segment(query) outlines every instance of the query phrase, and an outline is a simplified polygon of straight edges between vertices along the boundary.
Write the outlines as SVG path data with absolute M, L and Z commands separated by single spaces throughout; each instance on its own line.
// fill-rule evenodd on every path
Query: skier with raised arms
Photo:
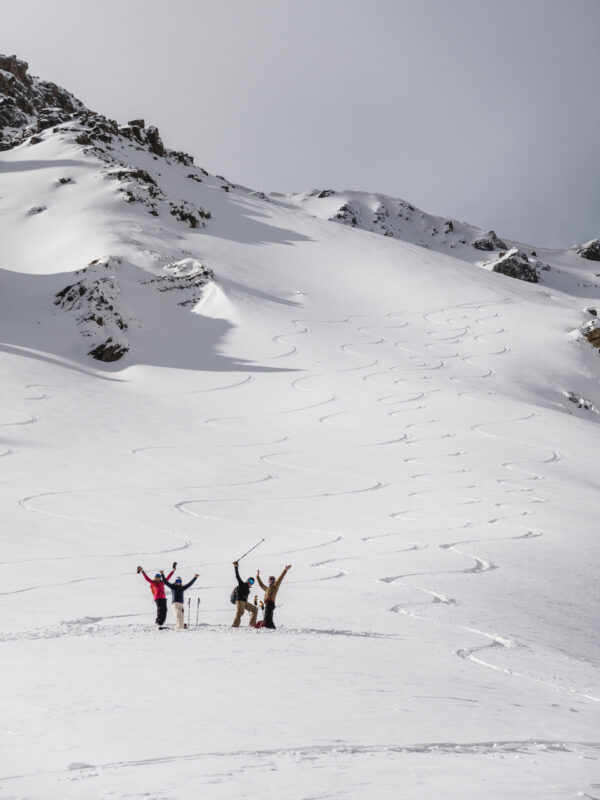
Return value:
M 261 588 L 265 591 L 264 600 L 265 609 L 264 616 L 264 627 L 271 629 L 275 629 L 273 618 L 273 613 L 276 607 L 275 602 L 276 597 L 284 577 L 292 566 L 291 564 L 286 566 L 280 576 L 276 580 L 275 576 L 270 576 L 268 580 L 268 586 L 264 584 L 260 577 L 260 570 L 257 571 L 257 580 Z
M 250 577 L 245 582 L 241 578 L 238 569 L 238 561 L 233 562 L 238 585 L 232 594 L 232 602 L 235 602 L 236 608 L 236 614 L 231 627 L 239 627 L 244 611 L 248 611 L 250 615 L 249 625 L 255 628 L 256 624 L 258 610 L 257 606 L 248 602 L 251 587 L 254 583 L 254 578 Z
M 164 624 L 167 614 L 167 603 L 163 579 L 163 573 L 156 573 L 153 580 L 146 574 L 142 566 L 137 566 L 137 574 L 141 573 L 145 579 L 150 585 L 151 590 L 157 610 L 155 624 L 161 628 Z M 171 578 L 177 566 L 177 562 L 173 562 L 172 570 L 167 577 L 167 580 Z
M 172 594 L 172 604 L 176 619 L 175 629 L 180 630 L 185 628 L 184 619 L 184 592 L 191 587 L 198 577 L 197 572 L 194 576 L 187 584 L 183 585 L 181 577 L 177 577 L 174 583 L 170 583 L 168 579 L 164 577 L 164 572 L 160 572 L 166 586 L 170 587 Z

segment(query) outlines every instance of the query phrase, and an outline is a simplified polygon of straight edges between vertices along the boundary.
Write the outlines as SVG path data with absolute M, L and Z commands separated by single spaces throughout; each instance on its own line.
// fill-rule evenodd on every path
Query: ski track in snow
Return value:
M 533 738 L 522 740 L 496 740 L 469 742 L 456 742 L 452 741 L 384 744 L 379 743 L 365 744 L 337 741 L 329 744 L 265 749 L 247 749 L 191 752 L 151 758 L 105 762 L 100 764 L 74 763 L 61 770 L 39 770 L 32 773 L 3 775 L 1 781 L 15 781 L 33 777 L 64 776 L 75 773 L 85 777 L 97 776 L 100 770 L 111 771 L 138 767 L 159 766 L 206 760 L 235 759 L 250 759 L 254 762 L 260 759 L 293 759 L 302 763 L 305 759 L 313 768 L 317 757 L 338 758 L 382 755 L 387 756 L 419 755 L 494 756 L 537 756 L 559 752 L 576 754 L 580 757 L 597 759 L 600 746 L 598 742 Z
M 386 394 L 376 398 L 377 403 L 391 408 L 386 415 L 392 419 L 401 414 L 419 414 L 426 410 L 428 398 L 440 390 L 436 387 L 415 389 L 409 385 L 415 381 L 431 381 L 429 374 L 449 370 L 453 360 L 475 369 L 477 374 L 450 375 L 449 380 L 460 383 L 476 378 L 489 380 L 494 374 L 493 368 L 477 366 L 473 361 L 502 355 L 510 351 L 506 345 L 486 353 L 461 354 L 460 349 L 467 335 L 479 344 L 490 345 L 486 337 L 499 336 L 506 331 L 501 327 L 485 333 L 475 333 L 476 328 L 499 318 L 497 312 L 462 323 L 457 327 L 440 331 L 436 329 L 427 332 L 433 341 L 425 343 L 422 353 L 410 346 L 410 320 L 403 320 L 395 325 L 384 325 L 384 329 L 397 330 L 406 336 L 393 342 L 393 347 L 406 355 L 407 364 L 384 367 L 377 358 L 340 370 L 313 373 L 293 379 L 289 384 L 293 390 L 316 394 L 321 399 L 307 405 L 261 412 L 260 416 L 267 418 L 303 414 L 339 401 L 337 392 L 305 386 L 310 380 L 330 381 L 337 375 L 362 372 L 380 366 L 379 370 L 360 376 L 362 384 L 387 390 Z M 511 537 L 473 539 L 437 544 L 438 549 L 469 560 L 472 564 L 464 568 L 406 573 L 378 579 L 384 583 L 401 585 L 408 590 L 420 592 L 428 597 L 426 604 L 457 605 L 456 600 L 428 587 L 416 587 L 400 582 L 409 578 L 451 574 L 481 574 L 499 567 L 475 554 L 459 549 L 458 545 L 532 538 L 542 534 L 523 527 L 525 533 Z M 438 418 L 406 423 L 398 436 L 364 445 L 350 445 L 351 448 L 391 445 L 417 446 L 432 441 L 450 438 L 455 434 L 450 431 L 430 437 L 413 434 L 428 424 L 437 424 Z M 377 347 L 389 341 L 383 336 L 369 331 L 382 329 L 376 323 L 356 327 L 361 339 L 342 343 L 337 346 L 347 356 L 363 358 L 362 349 Z M 480 635 L 490 639 L 491 643 L 480 647 L 457 649 L 456 655 L 475 664 L 521 677 L 517 671 L 499 667 L 482 660 L 476 654 L 484 649 L 513 646 L 508 640 L 490 633 L 475 631 Z M 280 463 L 283 458 L 312 451 L 292 449 L 285 452 L 265 453 L 257 456 L 258 462 L 267 463 L 282 469 L 343 477 L 344 472 Z M 513 301 L 501 299 L 497 301 L 445 307 L 422 312 L 422 318 L 436 325 L 448 325 L 448 311 L 476 311 Z M 379 490 L 388 487 L 388 482 L 375 479 L 362 488 L 272 498 L 294 500 L 335 497 Z M 102 520 L 58 514 L 36 508 L 30 504 L 38 498 L 62 494 L 77 494 L 77 489 L 67 492 L 48 492 L 23 498 L 19 503 L 24 510 L 95 524 L 105 524 Z M 348 576 L 351 571 L 331 565 L 357 556 L 342 555 L 311 563 L 310 568 L 334 572 L 317 580 L 329 580 Z M 357 411 L 339 411 L 319 416 L 317 423 L 340 426 L 347 429 L 382 430 L 382 425 L 340 422 L 339 418 Z M 214 502 L 220 504 L 249 499 L 245 497 L 210 498 L 184 499 L 176 502 L 173 507 L 182 513 L 216 519 L 190 510 L 189 506 Z M 531 420 L 537 415 L 531 414 L 517 420 L 501 420 L 481 421 L 471 425 L 471 431 L 507 442 L 506 436 L 487 432 L 483 429 Z M 246 421 L 246 415 L 206 418 L 205 424 L 246 434 L 246 427 L 227 424 Z M 234 444 L 208 444 L 203 447 L 231 447 L 258 448 L 286 442 L 293 444 L 293 436 L 291 432 L 266 442 L 238 442 Z M 298 330 L 275 335 L 271 341 L 275 346 L 288 344 L 283 340 L 290 336 L 307 336 L 314 331 L 303 319 L 290 321 Z M 413 474 L 410 479 L 439 483 L 443 476 L 465 473 L 464 469 L 445 471 L 437 469 Z M 276 479 L 280 476 L 275 471 L 253 481 L 192 487 L 197 490 L 246 486 Z M 330 537 L 316 545 L 283 551 L 287 554 L 307 551 L 339 543 L 344 538 L 334 531 L 322 531 Z M 249 374 L 243 379 L 220 386 L 196 390 L 187 394 L 235 389 L 254 380 Z M 133 455 L 146 458 L 149 451 L 176 449 L 182 446 L 166 444 L 141 447 L 132 450 Z M 390 517 L 403 522 L 420 521 L 419 510 L 391 512 Z M 117 554 L 107 557 L 122 557 L 126 555 L 154 555 L 170 553 L 189 548 L 192 542 L 186 538 L 181 547 L 149 553 Z M 509 517 L 473 522 L 452 516 L 459 523 L 458 528 L 471 527 L 480 524 L 496 524 Z M 410 611 L 415 601 L 394 605 L 389 611 L 425 618 Z M 330 325 L 352 325 L 361 315 L 350 315 L 342 320 L 320 321 Z M 532 460 L 501 463 L 503 468 L 519 472 L 518 465 L 533 464 Z M 290 350 L 269 358 L 278 359 L 301 353 L 301 345 L 293 345 Z M 399 552 L 417 551 L 430 547 L 430 543 L 417 542 Z M 39 420 L 32 414 L 29 419 L 0 424 L 4 426 L 33 424 Z M 397 535 L 392 532 L 363 537 L 364 542 Z M 434 460 L 432 456 L 417 456 L 402 459 L 406 462 Z M 560 458 L 560 454 L 552 452 L 551 456 L 535 463 L 551 463 Z M 525 470 L 530 480 L 544 480 L 545 476 Z M 404 312 L 388 312 L 387 320 L 397 320 Z M 413 499 L 426 495 L 427 490 L 408 493 Z M 471 392 L 466 391 L 458 395 L 468 403 Z M 453 452 L 440 455 L 452 458 L 461 454 Z M 480 502 L 473 498 L 457 505 Z M 462 488 L 473 489 L 478 485 L 469 483 Z M 25 587 L 23 592 L 46 587 Z M 269 498 L 260 497 L 260 504 L 268 502 Z M 41 385 L 29 385 L 27 389 L 41 388 Z M 526 490 L 512 488 L 506 493 Z M 149 396 L 176 396 L 176 393 Z M 384 381 L 385 377 L 392 377 L 391 384 Z M 35 399 L 47 399 L 50 395 L 43 395 Z M 13 451 L 8 450 L 0 456 L 10 455 Z M 398 388 L 398 392 L 390 394 L 390 389 Z M 294 530 L 291 526 L 284 526 L 285 530 Z M 530 502 L 545 502 L 542 498 Z M 169 535 L 178 536 L 172 532 L 164 530 Z M 521 440 L 509 439 L 522 445 Z
M 28 425 L 35 424 L 39 422 L 39 418 L 32 414 L 28 419 L 16 421 L 6 422 L 0 422 L 0 427 L 4 427 L 23 426 Z
M 474 554 L 459 549 L 458 544 L 482 542 L 491 541 L 488 539 L 474 539 L 461 542 L 451 542 L 438 545 L 440 549 L 452 552 L 458 556 L 467 558 L 475 562 L 472 566 L 461 569 L 432 571 L 419 573 L 407 573 L 403 575 L 380 579 L 385 582 L 392 583 L 404 578 L 440 574 L 480 574 L 498 568 L 496 565 Z M 476 368 L 475 359 L 503 355 L 511 350 L 505 344 L 499 349 L 483 354 L 479 353 L 463 355 L 459 352 L 446 353 L 433 363 L 426 357 L 406 347 L 403 342 L 397 341 L 394 346 L 404 350 L 410 359 L 417 364 L 408 371 L 428 371 L 446 369 L 448 359 L 459 358 L 463 363 Z M 435 343 L 427 343 L 425 348 L 433 352 L 440 349 L 440 341 L 458 345 L 473 327 L 498 318 L 498 314 L 494 313 L 486 316 L 480 316 L 471 323 L 452 331 L 451 336 L 438 337 L 434 330 L 429 333 L 436 339 Z M 472 651 L 457 650 L 456 654 L 484 667 L 495 668 L 494 666 L 472 656 L 472 652 L 490 647 L 507 646 L 509 641 L 497 636 L 483 632 L 477 633 L 493 640 L 491 645 L 486 645 L 482 648 L 476 648 Z M 420 391 L 406 397 L 406 395 L 387 395 L 377 398 L 377 402 L 385 404 L 412 403 L 424 400 L 437 389 L 426 391 Z M 431 589 L 422 587 L 416 589 L 432 598 L 427 602 L 456 605 L 457 601 Z M 348 571 L 326 566 L 344 558 L 344 556 L 310 564 L 314 568 L 324 568 L 333 570 L 335 574 L 325 579 L 338 578 L 347 575 Z M 494 370 L 488 366 L 477 375 L 451 375 L 450 380 L 464 383 L 465 379 L 475 377 L 485 379 L 494 376 Z M 406 368 L 391 367 L 387 370 L 382 370 L 362 377 L 362 381 L 385 387 L 389 384 L 373 381 L 373 378 L 381 376 L 395 370 L 406 372 Z M 483 344 L 490 344 L 485 337 L 498 336 L 505 332 L 506 328 L 500 328 L 483 334 L 473 334 L 473 340 Z M 502 541 L 535 538 L 543 534 L 525 528 L 525 533 L 516 536 L 502 537 L 494 541 Z M 484 435 L 482 428 L 504 423 L 502 421 L 481 422 L 471 426 L 471 430 Z M 412 476 L 413 479 L 430 479 L 439 483 L 439 472 L 419 473 Z M 299 385 L 301 381 L 323 377 L 323 373 L 296 379 L 292 384 L 294 388 L 311 391 Z M 434 315 L 444 314 L 451 308 L 445 308 L 426 312 L 424 318 L 435 323 Z M 500 300 L 493 303 L 478 304 L 453 308 L 474 308 L 478 310 L 486 306 L 496 305 L 513 301 L 507 300 Z M 320 423 L 331 424 L 330 420 L 350 412 L 336 412 L 319 418 Z M 390 611 L 408 613 L 407 608 L 415 603 L 407 603 L 394 606 Z M 356 344 L 349 343 L 340 345 L 343 351 L 353 355 L 362 355 L 351 348 Z M 518 464 L 533 463 L 533 459 L 526 462 L 506 462 L 501 465 L 508 470 Z M 550 463 L 560 458 L 560 454 L 552 452 L 551 457 L 535 463 Z M 386 338 L 378 336 L 373 340 L 359 344 L 376 345 L 384 342 Z M 261 458 L 271 462 L 282 454 L 270 454 Z M 339 423 L 348 428 L 358 427 L 369 428 L 377 428 L 376 425 L 362 426 Z M 484 521 L 488 524 L 496 524 L 509 517 L 499 518 Z M 429 440 L 425 438 L 417 439 L 412 437 L 408 443 L 416 444 Z M 404 433 L 401 437 L 394 439 L 393 443 L 407 441 L 408 436 Z M 368 335 L 368 328 L 377 327 L 372 325 L 359 328 L 359 332 Z M 335 324 L 348 323 L 354 318 L 350 316 L 343 320 L 336 320 Z M 453 437 L 452 431 L 435 437 L 439 439 Z M 593 696 L 572 690 L 568 691 L 596 700 Z M 394 385 L 407 382 L 404 377 L 393 381 Z M 409 512 L 396 512 L 390 516 L 397 518 Z M 544 498 L 534 498 L 529 502 L 545 502 Z M 544 478 L 536 473 L 528 473 L 535 479 Z M 407 328 L 410 323 L 406 321 L 397 327 Z M 509 674 L 521 677 L 515 670 L 508 670 Z M 540 682 L 558 689 L 555 685 L 539 679 Z M 466 400 L 468 393 L 464 392 L 458 395 Z M 330 393 L 330 402 L 336 399 L 335 393 Z M 467 520 L 463 524 L 471 527 L 474 523 Z M 531 419 L 535 415 L 529 415 L 519 422 Z M 475 488 L 477 484 L 468 484 L 466 488 Z M 397 316 L 397 312 L 391 312 L 388 317 Z M 364 537 L 363 541 L 372 539 L 380 537 Z M 413 492 L 412 496 L 420 495 L 424 492 Z M 302 332 L 310 332 L 307 325 Z M 414 545 L 411 549 L 415 549 L 424 545 Z M 477 500 L 470 500 L 465 503 L 480 502 Z M 368 365 L 364 366 L 352 369 L 365 369 Z M 506 437 L 497 436 L 503 440 L 506 441 Z M 513 424 L 517 420 L 512 420 L 508 423 Z M 426 408 L 422 405 L 419 410 Z M 397 414 L 396 410 L 390 414 Z M 437 422 L 437 418 L 430 421 Z M 306 470 L 311 468 L 301 467 Z M 387 536 L 394 534 L 383 534 Z

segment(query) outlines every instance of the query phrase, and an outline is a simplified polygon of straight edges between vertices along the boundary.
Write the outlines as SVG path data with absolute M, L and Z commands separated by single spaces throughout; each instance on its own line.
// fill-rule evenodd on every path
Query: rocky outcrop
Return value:
M 193 166 L 193 156 L 166 148 L 156 127 L 151 125 L 146 127 L 144 119 L 131 120 L 127 125 L 119 126 L 116 122 L 89 110 L 69 92 L 54 84 L 29 75 L 27 63 L 14 56 L 0 55 L 0 150 L 7 150 L 29 139 L 31 144 L 39 143 L 41 139 L 38 134 L 49 128 L 54 128 L 70 121 L 76 121 L 76 142 L 87 147 L 98 143 L 110 144 L 116 136 L 122 136 L 149 150 L 154 156 L 166 158 L 188 166 Z
M 356 228 L 359 220 L 357 211 L 348 203 L 341 206 L 335 216 L 330 219 L 338 221 Z
M 192 228 L 203 228 L 206 220 L 211 219 L 211 213 L 198 205 L 187 201 L 175 202 L 169 198 L 159 186 L 157 181 L 146 170 L 128 168 L 121 165 L 103 170 L 106 176 L 119 182 L 118 191 L 123 194 L 127 203 L 139 203 L 147 207 L 149 213 L 155 216 L 160 216 L 161 211 L 169 214 Z
M 115 362 L 128 352 L 129 348 L 114 342 L 110 336 L 107 340 L 91 350 L 88 354 L 97 360 L 105 362 Z
M 498 273 L 527 282 L 538 283 L 540 279 L 539 269 L 550 268 L 538 261 L 532 260 L 522 251 L 513 248 L 496 260 L 492 262 L 488 262 L 485 266 L 492 266 L 492 271 Z
M 84 110 L 84 105 L 68 92 L 52 83 L 41 80 L 28 74 L 28 64 L 14 56 L 0 55 L 0 150 L 10 149 L 33 135 L 37 134 L 48 128 L 62 123 L 73 118 L 76 114 Z
M 471 244 L 476 249 L 484 251 L 507 250 L 506 244 L 496 235 L 495 231 L 489 230 L 484 236 L 476 238 Z
M 600 319 L 594 318 L 580 328 L 581 332 L 590 343 L 596 348 L 600 349 Z
M 595 239 L 586 243 L 579 248 L 577 250 L 578 255 L 586 259 L 594 261 L 600 261 L 600 239 Z
M 115 362 L 122 358 L 131 348 L 127 336 L 130 326 L 139 327 L 140 308 L 131 308 L 123 299 L 123 286 L 130 303 L 140 298 L 142 309 L 147 301 L 144 297 L 148 287 L 173 299 L 179 307 L 189 309 L 197 305 L 207 284 L 215 279 L 213 271 L 200 261 L 190 257 L 168 263 L 161 267 L 151 267 L 151 273 L 123 261 L 111 256 L 95 260 L 73 274 L 73 280 L 55 295 L 54 304 L 59 310 L 73 316 L 80 334 L 88 341 L 87 355 L 104 362 Z M 159 254 L 149 254 L 159 260 Z
M 54 303 L 60 310 L 74 313 L 77 325 L 82 336 L 93 340 L 93 346 L 87 353 L 94 358 L 104 361 L 117 361 L 130 349 L 125 334 L 128 328 L 127 314 L 122 305 L 118 275 L 121 259 L 108 257 L 93 261 L 85 268 L 74 273 L 78 279 L 65 287 L 56 294 Z
M 592 401 L 580 395 L 580 393 L 565 390 L 563 393 L 567 398 L 570 402 L 576 404 L 578 408 L 586 410 L 591 410 L 598 414 L 598 410 Z
M 214 281 L 215 277 L 213 271 L 197 259 L 187 258 L 166 265 L 163 269 L 163 274 L 145 281 L 145 285 L 153 285 L 160 293 L 173 292 L 178 304 L 183 307 L 193 307 L 201 300 L 203 289 L 210 281 Z

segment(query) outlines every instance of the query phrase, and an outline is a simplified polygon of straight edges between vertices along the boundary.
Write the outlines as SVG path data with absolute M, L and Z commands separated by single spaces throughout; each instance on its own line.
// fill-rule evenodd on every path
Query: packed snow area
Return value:
M 593 263 L 566 251 L 536 285 L 481 269 L 475 249 L 472 263 L 448 252 L 334 222 L 288 198 L 266 198 L 119 140 L 109 147 L 115 162 L 146 171 L 165 195 L 130 201 L 104 161 L 76 141 L 67 128 L 0 153 L 0 501 L 3 514 L 0 661 L 4 685 L 0 729 L 0 797 L 4 800 L 107 798 L 274 798 L 533 799 L 600 797 L 600 694 L 598 613 L 599 352 L 574 331 L 589 318 L 583 310 L 599 300 Z M 276 631 L 232 628 L 233 560 L 263 537 L 267 540 L 241 563 L 242 576 L 278 574 L 291 562 L 277 599 Z M 135 567 L 168 571 L 174 559 L 184 580 L 201 573 L 189 594 L 191 618 L 188 630 L 156 630 L 151 592 Z M 88 355 L 108 326 L 124 355 L 106 365 Z M 191 228 L 167 205 L 211 213 Z M 569 400 L 569 392 L 590 399 L 588 408 Z M 55 302 L 67 286 L 74 302 Z M 100 323 L 93 301 L 108 309 Z

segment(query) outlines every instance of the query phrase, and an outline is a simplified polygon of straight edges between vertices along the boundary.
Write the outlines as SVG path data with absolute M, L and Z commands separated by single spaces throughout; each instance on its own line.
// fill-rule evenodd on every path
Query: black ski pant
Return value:
M 276 629 L 273 619 L 273 613 L 276 607 L 274 601 L 266 601 L 265 603 L 264 620 L 265 628 Z
M 156 598 L 155 602 L 157 609 L 157 613 L 155 621 L 157 625 L 162 626 L 166 620 L 167 612 L 167 602 L 166 598 Z

